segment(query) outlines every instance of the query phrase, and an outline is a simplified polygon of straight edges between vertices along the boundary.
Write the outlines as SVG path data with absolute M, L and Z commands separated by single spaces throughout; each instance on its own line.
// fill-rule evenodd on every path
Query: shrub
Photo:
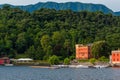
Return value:
M 95 58 L 91 58 L 89 61 L 90 63 L 95 64 L 96 60 Z
M 71 56 L 69 57 L 70 59 L 71 60 L 75 59 L 75 56 Z
M 104 62 L 110 61 L 104 56 L 101 57 L 97 60 Z
M 52 65 L 56 65 L 59 64 L 59 58 L 56 56 L 54 55 L 50 57 L 49 58 L 48 62 Z
M 64 64 L 66 64 L 66 65 L 70 64 L 70 59 L 69 58 L 65 58 L 64 60 Z

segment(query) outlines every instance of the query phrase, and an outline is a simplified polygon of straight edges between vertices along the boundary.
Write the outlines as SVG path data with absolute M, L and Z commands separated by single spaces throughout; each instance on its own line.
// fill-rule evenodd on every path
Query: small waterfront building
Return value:
M 2 57 L 4 58 L 0 58 L 0 65 L 9 64 L 10 64 L 10 59 L 7 57 Z
M 88 45 L 76 44 L 76 59 L 80 59 L 80 60 L 84 59 L 88 59 L 91 58 L 91 45 Z
M 111 52 L 110 62 L 113 64 L 120 64 L 120 50 L 116 50 Z

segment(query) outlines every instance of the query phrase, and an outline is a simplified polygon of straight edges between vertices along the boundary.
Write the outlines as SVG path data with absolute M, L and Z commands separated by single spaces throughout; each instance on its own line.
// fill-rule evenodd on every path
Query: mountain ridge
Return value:
M 93 12 L 97 11 L 101 11 L 106 14 L 106 13 L 110 13 L 117 16 L 120 16 L 120 11 L 116 12 L 113 11 L 104 5 L 102 4 L 98 4 L 88 3 L 74 2 L 67 2 L 63 3 L 51 2 L 39 2 L 35 4 L 25 5 L 21 5 L 19 6 L 7 4 L 10 5 L 12 7 L 17 7 L 21 9 L 29 12 L 33 12 L 34 11 L 42 8 L 46 8 L 58 10 L 65 10 L 69 9 L 73 11 L 78 11 L 76 12 L 85 10 L 88 11 Z M 5 4 L 1 5 L 0 6 L 1 7 Z

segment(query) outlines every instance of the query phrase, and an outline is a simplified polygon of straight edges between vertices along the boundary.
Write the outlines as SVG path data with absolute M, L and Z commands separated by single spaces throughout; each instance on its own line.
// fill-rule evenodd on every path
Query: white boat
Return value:
M 13 66 L 13 64 L 4 64 L 4 66 Z
M 98 68 L 106 68 L 110 66 L 106 65 L 96 65 L 93 67 Z

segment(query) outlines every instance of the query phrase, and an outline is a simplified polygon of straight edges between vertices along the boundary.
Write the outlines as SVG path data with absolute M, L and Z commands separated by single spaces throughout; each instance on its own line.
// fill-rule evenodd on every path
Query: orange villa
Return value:
M 114 50 L 116 51 L 112 51 L 112 55 L 110 57 L 110 61 L 112 64 L 116 64 L 120 63 L 120 50 Z
M 76 44 L 76 59 L 87 59 L 91 58 L 91 46 L 89 45 Z

